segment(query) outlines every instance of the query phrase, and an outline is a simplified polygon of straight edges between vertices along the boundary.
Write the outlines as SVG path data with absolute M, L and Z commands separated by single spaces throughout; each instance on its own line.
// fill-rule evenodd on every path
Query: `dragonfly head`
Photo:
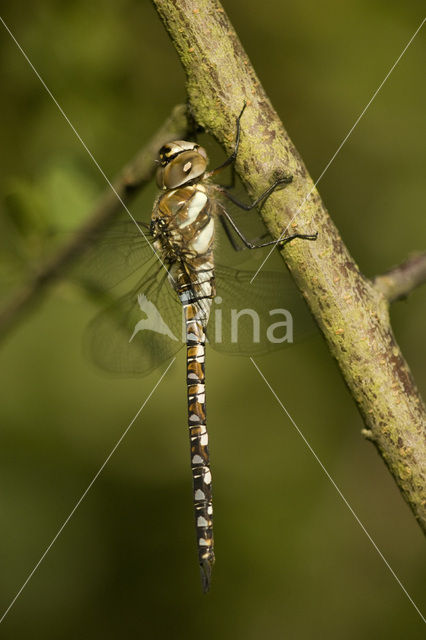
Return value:
M 204 148 L 193 142 L 178 140 L 166 144 L 159 150 L 159 167 L 157 171 L 157 184 L 162 189 L 174 189 L 202 176 L 206 169 L 208 160 L 206 152 Z

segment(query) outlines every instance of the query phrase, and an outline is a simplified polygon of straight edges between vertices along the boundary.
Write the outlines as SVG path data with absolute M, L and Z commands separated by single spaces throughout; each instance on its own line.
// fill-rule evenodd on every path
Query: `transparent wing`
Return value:
M 252 283 L 255 271 L 242 270 L 216 265 L 217 296 L 214 301 L 207 331 L 208 339 L 212 347 L 219 351 L 235 354 L 251 356 L 260 355 L 279 348 L 288 347 L 309 337 L 318 331 L 305 303 L 291 279 L 290 275 L 283 269 L 279 272 L 261 270 Z
M 110 224 L 107 229 L 97 233 L 90 242 L 90 246 L 72 270 L 71 276 L 88 285 L 101 289 L 107 289 L 113 287 L 139 269 L 148 261 L 155 256 L 150 235 L 145 223 L 138 222 L 138 227 L 132 219 L 120 219 Z
M 112 302 L 92 320 L 87 329 L 84 340 L 85 353 L 98 365 L 109 372 L 146 375 L 159 366 L 162 362 L 171 357 L 183 346 L 182 335 L 182 314 L 180 301 L 167 280 L 167 274 L 156 261 L 141 280 L 127 295 L 119 297 L 110 296 Z
M 154 261 L 143 278 L 125 296 L 110 295 L 108 305 L 91 322 L 86 331 L 84 342 L 86 354 L 101 368 L 114 373 L 146 375 L 179 351 L 185 342 L 182 309 L 179 299 L 168 281 L 166 272 Z M 210 346 L 219 351 L 234 355 L 257 356 L 279 348 L 288 347 L 318 332 L 303 300 L 285 271 L 279 272 L 261 271 L 251 284 L 254 271 L 239 270 L 219 265 L 216 269 L 217 291 L 207 329 L 207 335 Z

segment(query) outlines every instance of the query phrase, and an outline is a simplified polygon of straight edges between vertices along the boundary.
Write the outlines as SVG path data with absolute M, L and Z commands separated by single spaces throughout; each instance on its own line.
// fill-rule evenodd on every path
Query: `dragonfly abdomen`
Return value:
M 205 334 L 203 324 L 197 317 L 197 307 L 194 303 L 184 304 L 184 310 L 186 326 L 187 352 L 187 386 L 188 408 L 188 423 L 190 440 L 191 466 L 193 481 L 193 495 L 198 554 L 204 592 L 209 590 L 211 571 L 214 561 L 213 525 L 212 516 L 213 512 L 212 499 L 211 477 L 206 420 L 205 387 Z

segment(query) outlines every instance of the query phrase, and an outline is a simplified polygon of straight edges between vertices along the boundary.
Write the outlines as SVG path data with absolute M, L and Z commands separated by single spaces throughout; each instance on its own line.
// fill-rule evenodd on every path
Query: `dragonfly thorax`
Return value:
M 173 189 L 201 178 L 206 169 L 208 160 L 206 152 L 204 148 L 193 142 L 179 140 L 168 143 L 161 148 L 159 154 L 159 161 L 160 165 L 157 171 L 157 184 L 162 189 Z
M 193 184 L 169 190 L 160 196 L 154 207 L 151 223 L 151 232 L 155 240 L 155 247 L 160 250 L 164 259 L 170 262 L 182 259 L 197 262 L 193 266 L 198 266 L 198 261 L 211 256 L 213 248 L 214 234 L 214 217 L 212 211 L 212 203 L 208 196 L 207 187 L 203 184 Z

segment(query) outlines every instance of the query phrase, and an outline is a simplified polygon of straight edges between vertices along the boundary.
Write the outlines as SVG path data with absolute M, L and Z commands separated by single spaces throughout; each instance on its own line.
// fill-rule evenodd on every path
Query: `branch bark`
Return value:
M 415 255 L 410 257 L 405 261 L 382 275 L 375 277 L 373 282 L 376 288 L 381 291 L 388 301 L 392 302 L 406 297 L 413 289 L 426 281 L 426 253 Z
M 426 532 L 426 475 L 425 408 L 410 371 L 393 336 L 388 313 L 388 299 L 394 299 L 394 294 L 383 292 L 383 281 L 375 284 L 363 276 L 335 227 L 300 157 L 263 89 L 235 32 L 220 3 L 216 0 L 152 0 L 172 40 L 186 73 L 190 106 L 197 122 L 211 132 L 229 152 L 234 140 L 235 119 L 246 99 L 248 106 L 244 115 L 240 150 L 235 167 L 251 196 L 259 195 L 270 183 L 273 176 L 284 171 L 293 174 L 293 183 L 283 190 L 272 195 L 262 210 L 262 216 L 273 237 L 277 238 L 296 214 L 298 229 L 306 233 L 318 231 L 318 241 L 294 243 L 282 250 L 282 254 L 322 331 L 330 349 L 358 406 L 366 426 L 364 432 L 375 445 L 422 528 Z
M 67 268 L 82 255 L 93 237 L 101 232 L 123 209 L 123 204 L 127 206 L 131 201 L 152 178 L 155 170 L 155 161 L 159 149 L 167 140 L 184 138 L 189 129 L 186 106 L 178 105 L 173 110 L 170 116 L 150 140 L 122 170 L 113 183 L 114 189 L 108 188 L 103 195 L 87 221 L 73 236 L 69 242 L 35 273 L 23 288 L 19 290 L 11 300 L 0 312 L 0 340 L 5 338 L 9 331 L 17 325 L 34 305 L 39 302 L 45 292 L 54 281 L 63 276 Z

